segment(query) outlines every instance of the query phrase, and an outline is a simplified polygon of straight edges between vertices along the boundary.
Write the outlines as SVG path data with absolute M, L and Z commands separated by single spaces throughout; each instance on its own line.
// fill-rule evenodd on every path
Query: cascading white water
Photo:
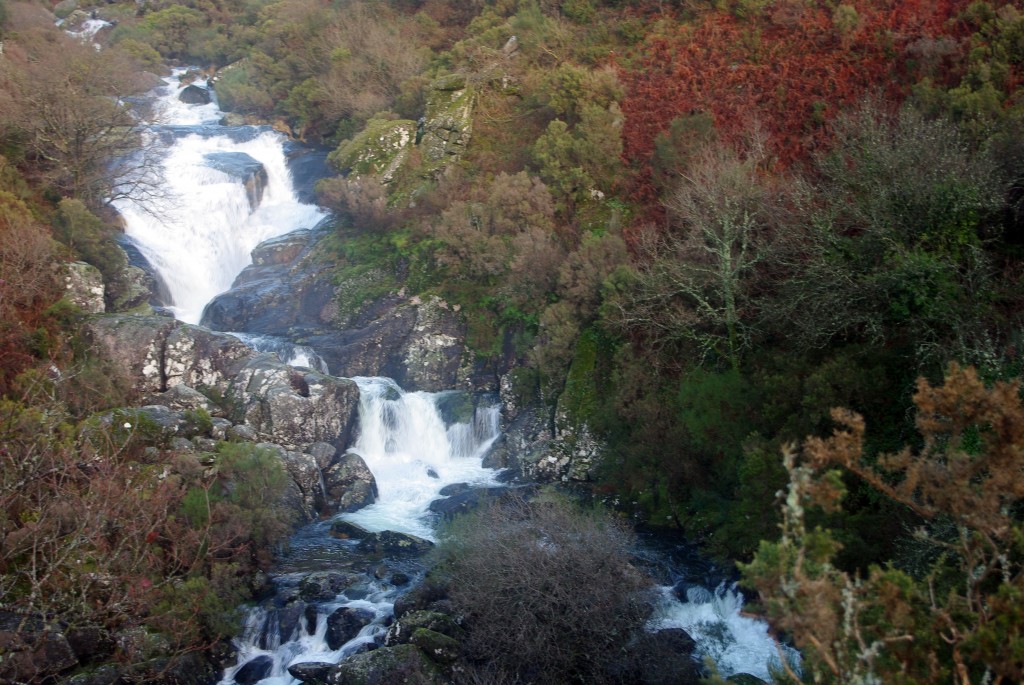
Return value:
M 282 338 L 268 335 L 237 332 L 228 332 L 257 351 L 274 353 L 284 363 L 294 366 L 310 368 L 324 374 L 329 374 L 329 369 L 325 361 L 310 347 L 292 343 Z
M 426 518 L 428 507 L 445 485 L 460 482 L 492 486 L 496 472 L 481 466 L 481 459 L 499 435 L 499 406 L 477 406 L 467 421 L 446 423 L 437 404 L 447 393 L 406 392 L 388 378 L 354 378 L 360 388 L 360 436 L 352 450 L 362 456 L 378 481 L 379 496 L 376 503 L 343 517 L 372 531 L 393 530 L 433 538 L 433 528 Z M 318 605 L 315 627 L 300 620 L 290 634 L 281 639 L 278 610 L 260 607 L 250 610 L 243 634 L 235 641 L 239 651 L 237 665 L 227 668 L 220 685 L 232 685 L 239 670 L 257 659 L 270 660 L 267 676 L 259 681 L 264 685 L 296 685 L 299 681 L 288 674 L 288 666 L 308 662 L 337 663 L 382 635 L 399 589 L 371 577 L 366 582 Z M 369 610 L 375 618 L 353 638 L 332 651 L 327 639 L 327 616 L 340 607 Z
M 360 436 L 351 450 L 361 456 L 377 480 L 379 495 L 376 503 L 344 517 L 372 531 L 395 530 L 433 540 L 433 527 L 425 518 L 430 504 L 446 485 L 463 482 L 481 486 L 494 484 L 496 472 L 481 466 L 481 459 L 499 435 L 499 407 L 478 408 L 471 423 L 446 425 L 437 406 L 438 395 L 418 392 L 406 393 L 388 378 L 354 378 L 360 388 Z
M 782 671 L 783 658 L 795 672 L 800 673 L 800 654 L 792 648 L 779 643 L 769 634 L 766 622 L 742 614 L 743 596 L 735 587 L 726 587 L 723 583 L 713 592 L 698 586 L 688 588 L 686 601 L 681 601 L 673 595 L 671 586 L 661 588 L 661 595 L 647 629 L 656 630 L 681 628 L 696 641 L 696 657 L 712 659 L 722 678 L 741 673 L 747 673 L 772 683 L 771 671 Z
M 175 134 L 160 167 L 163 194 L 144 208 L 131 201 L 116 201 L 115 206 L 125 219 L 125 231 L 166 284 L 173 300 L 172 310 L 177 318 L 190 323 L 199 323 L 204 306 L 216 295 L 228 289 L 239 272 L 250 263 L 250 253 L 260 242 L 302 228 L 311 228 L 326 215 L 320 208 L 299 202 L 294 192 L 283 148 L 283 136 L 275 132 L 252 130 L 245 136 L 215 135 L 216 131 L 206 128 L 188 136 L 184 126 L 202 126 L 218 121 L 222 115 L 215 105 L 187 105 L 179 101 L 177 87 L 170 85 L 156 89 L 156 109 L 164 124 L 176 124 Z M 268 177 L 259 207 L 252 209 L 243 181 L 208 166 L 203 157 L 214 152 L 242 152 L 263 165 Z

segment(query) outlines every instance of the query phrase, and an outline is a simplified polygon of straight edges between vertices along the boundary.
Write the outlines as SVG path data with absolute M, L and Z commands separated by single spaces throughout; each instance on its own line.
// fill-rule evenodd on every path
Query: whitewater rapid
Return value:
M 123 217 L 126 233 L 166 285 L 172 299 L 169 309 L 183 322 L 199 323 L 205 305 L 216 295 L 230 288 L 236 276 L 251 262 L 251 252 L 260 242 L 303 228 L 312 228 L 327 215 L 318 206 L 300 203 L 294 190 L 284 149 L 284 136 L 267 128 L 215 126 L 224 117 L 214 101 L 207 105 L 186 105 L 179 100 L 178 77 L 185 70 L 176 70 L 169 84 L 157 88 L 153 93 L 156 115 L 161 124 L 147 133 L 154 142 L 167 148 L 156 171 L 160 196 L 143 205 L 130 200 L 118 200 L 113 203 Z M 210 166 L 210 153 L 243 153 L 262 165 L 268 177 L 259 204 L 253 208 L 244 182 Z M 193 84 L 205 88 L 208 83 L 199 79 Z

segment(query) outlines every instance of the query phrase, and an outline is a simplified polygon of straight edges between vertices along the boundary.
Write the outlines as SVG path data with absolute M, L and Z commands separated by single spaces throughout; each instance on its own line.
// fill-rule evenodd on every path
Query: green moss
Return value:
M 389 180 L 401 164 L 415 138 L 416 132 L 416 122 L 408 120 L 371 119 L 360 133 L 350 140 L 344 141 L 328 157 L 330 163 L 343 172 L 347 171 L 355 175 L 380 174 L 383 180 Z
M 583 422 L 594 415 L 598 407 L 597 368 L 599 336 L 592 330 L 586 330 L 580 337 L 576 347 L 574 358 L 569 370 L 563 392 L 558 405 L 574 423 L 578 424 Z

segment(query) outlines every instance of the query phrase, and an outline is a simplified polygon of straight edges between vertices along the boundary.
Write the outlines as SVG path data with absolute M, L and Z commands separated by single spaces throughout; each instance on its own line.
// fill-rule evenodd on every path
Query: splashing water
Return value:
M 216 295 L 229 288 L 237 275 L 251 260 L 251 251 L 262 241 L 317 224 L 326 214 L 318 207 L 299 202 L 294 192 L 283 147 L 283 136 L 273 131 L 247 127 L 247 135 L 229 135 L 233 129 L 207 126 L 222 116 L 215 103 L 204 105 L 186 105 L 178 100 L 176 87 L 169 85 L 157 89 L 156 111 L 167 124 L 174 124 L 174 135 L 159 168 L 164 194 L 143 208 L 129 199 L 113 203 L 125 219 L 125 231 L 166 284 L 173 302 L 171 309 L 177 318 L 190 323 L 199 323 L 204 306 Z M 259 206 L 253 210 L 243 180 L 208 166 L 206 155 L 216 152 L 244 153 L 263 166 L 268 178 Z M 149 135 L 160 136 L 161 132 L 155 129 Z M 191 134 L 186 127 L 196 127 Z
M 477 408 L 471 423 L 456 423 L 446 426 L 437 405 L 438 395 L 420 392 L 406 393 L 388 378 L 353 378 L 360 386 L 360 436 L 351 450 L 362 457 L 377 480 L 379 495 L 376 503 L 343 517 L 372 531 L 391 530 L 408 533 L 433 540 L 433 529 L 426 517 L 430 502 L 440 497 L 440 491 L 447 485 L 462 482 L 482 486 L 495 484 L 495 471 L 481 466 L 481 459 L 499 435 L 499 406 Z

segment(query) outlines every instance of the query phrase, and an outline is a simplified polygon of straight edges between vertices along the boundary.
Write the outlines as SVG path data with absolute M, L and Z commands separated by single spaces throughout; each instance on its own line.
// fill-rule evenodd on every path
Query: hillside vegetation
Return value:
M 631 0 L 188 0 L 106 4 L 102 16 L 117 20 L 102 54 L 62 42 L 61 60 L 50 59 L 57 37 L 41 17 L 51 7 L 5 0 L 0 80 L 0 389 L 5 395 L 0 426 L 7 460 L 40 451 L 64 456 L 85 449 L 70 427 L 97 409 L 119 404 L 110 375 L 93 368 L 73 337 L 75 314 L 62 304 L 49 263 L 76 255 L 98 265 L 110 231 L 99 220 L 78 237 L 61 231 L 61 197 L 79 198 L 81 210 L 104 216 L 103 164 L 132 141 L 132 126 L 100 103 L 131 92 L 129 62 L 144 70 L 172 61 L 220 69 L 215 88 L 225 109 L 330 148 L 338 176 L 320 182 L 320 199 L 340 216 L 338 268 L 379 268 L 410 295 L 440 295 L 465 313 L 470 343 L 483 365 L 515 369 L 516 393 L 600 437 L 604 455 L 587 488 L 645 522 L 680 528 L 714 555 L 743 561 L 770 612 L 809 656 L 804 679 L 843 682 L 1018 682 L 1024 675 L 1021 403 L 1024 244 L 1024 6 L 980 1 Z M 388 132 L 411 136 L 440 93 L 458 93 L 467 145 L 440 161 L 415 145 L 389 171 L 355 153 Z M 0 484 L 0 571 L 24 561 L 13 543 L 44 510 L 16 480 Z M 202 474 L 181 471 L 172 498 L 215 487 Z M 87 121 L 41 119 L 44 97 Z M 50 365 L 71 377 L 72 390 L 50 390 Z M 194 567 L 204 582 L 216 584 L 219 571 Z M 28 578 L 10 591 L 41 592 Z M 103 149 L 68 147 L 100 139 Z M 123 446 L 107 448 L 116 468 Z

